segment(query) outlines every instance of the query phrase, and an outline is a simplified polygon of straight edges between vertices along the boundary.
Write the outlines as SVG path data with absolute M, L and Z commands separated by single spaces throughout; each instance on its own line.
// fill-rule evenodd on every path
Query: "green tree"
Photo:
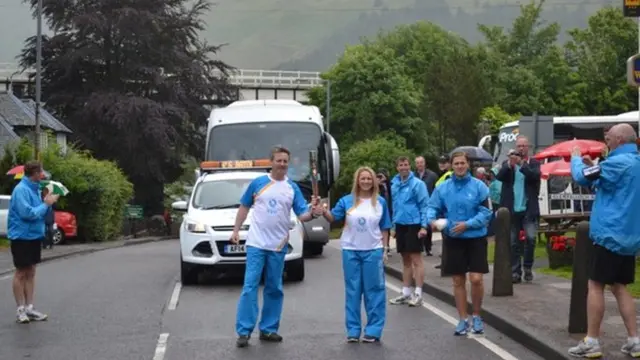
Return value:
M 230 67 L 215 59 L 219 48 L 201 42 L 197 34 L 205 28 L 201 16 L 211 10 L 208 0 L 169 0 L 147 1 L 115 0 L 69 1 L 43 0 L 44 16 L 53 33 L 51 37 L 45 36 L 43 40 L 43 97 L 48 105 L 74 132 L 75 140 L 99 158 L 114 160 L 123 168 L 135 185 L 137 200 L 146 206 L 147 210 L 157 211 L 162 208 L 163 184 L 174 180 L 181 172 L 180 163 L 185 154 L 199 155 L 204 138 L 201 128 L 206 125 L 208 111 L 200 104 L 204 98 L 231 99 L 234 88 L 229 85 L 225 74 Z M 22 64 L 26 67 L 34 66 L 35 60 L 35 36 L 28 40 L 22 55 Z M 33 8 L 38 0 L 28 0 Z
M 555 23 L 546 24 L 541 17 L 545 0 L 533 1 L 521 6 L 521 14 L 515 19 L 511 28 L 507 31 L 499 26 L 479 25 L 479 30 L 485 38 L 485 42 L 479 46 L 485 52 L 488 70 L 492 85 L 495 102 L 501 105 L 507 112 L 529 114 L 536 112 L 547 114 L 565 114 L 574 111 L 576 106 L 571 90 L 576 81 L 571 76 L 571 70 L 564 58 L 562 49 L 556 45 L 560 30 L 559 24 Z
M 500 107 L 496 105 L 492 105 L 483 109 L 480 115 L 481 119 L 489 124 L 489 130 L 491 134 L 495 134 L 499 132 L 500 127 L 509 122 L 516 121 L 520 116 L 520 114 L 510 114 L 505 111 Z
M 375 171 L 381 168 L 387 168 L 391 174 L 395 173 L 395 161 L 400 156 L 409 156 L 412 160 L 415 154 L 407 148 L 406 143 L 403 137 L 390 133 L 384 133 L 366 140 L 361 141 L 350 147 L 342 157 L 341 162 L 341 173 L 338 182 L 337 190 L 339 194 L 344 194 L 350 192 L 353 184 L 353 177 L 358 167 L 365 166 L 371 167 Z
M 405 73 L 405 67 L 394 55 L 392 50 L 373 45 L 355 45 L 347 48 L 336 64 L 322 76 L 331 82 L 332 105 L 331 130 L 342 147 L 347 149 L 356 142 L 372 138 L 382 131 L 391 130 L 405 138 L 410 147 L 418 147 L 425 139 L 425 130 L 419 116 L 421 93 L 412 80 Z M 324 109 L 326 91 L 324 87 L 312 89 L 309 93 L 310 102 Z
M 487 89 L 488 85 L 481 63 L 475 61 L 474 55 L 468 47 L 459 46 L 449 49 L 435 60 L 426 71 L 424 86 L 425 101 L 423 108 L 423 118 L 428 119 L 430 124 L 437 124 L 437 137 L 430 137 L 430 143 L 436 145 L 440 152 L 446 152 L 459 144 L 471 145 L 477 143 L 476 125 L 480 118 L 480 113 L 487 102 L 490 101 Z M 466 128 L 471 131 L 459 131 Z
M 569 31 L 571 39 L 566 46 L 570 65 L 576 69 L 575 75 L 578 81 L 574 88 L 578 95 L 575 100 L 580 102 L 584 113 L 594 115 L 612 115 L 622 113 L 636 107 L 637 91 L 626 84 L 626 59 L 637 52 L 637 39 L 638 33 L 636 21 L 624 17 L 621 10 L 616 7 L 607 7 L 600 10 L 589 18 L 587 29 L 573 29 Z

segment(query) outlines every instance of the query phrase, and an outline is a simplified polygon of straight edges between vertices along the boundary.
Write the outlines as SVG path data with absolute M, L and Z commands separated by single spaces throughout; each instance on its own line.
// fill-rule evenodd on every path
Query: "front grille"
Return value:
M 217 232 L 232 232 L 234 227 L 235 226 L 212 226 L 212 229 Z M 243 225 L 240 229 L 240 231 L 248 231 L 249 229 L 249 225 Z
M 232 243 L 229 241 L 216 241 L 216 246 L 220 255 L 224 257 L 245 257 L 247 253 L 243 253 L 227 254 L 224 250 L 226 245 L 230 245 Z M 241 245 L 245 245 L 245 241 L 240 239 L 239 244 Z

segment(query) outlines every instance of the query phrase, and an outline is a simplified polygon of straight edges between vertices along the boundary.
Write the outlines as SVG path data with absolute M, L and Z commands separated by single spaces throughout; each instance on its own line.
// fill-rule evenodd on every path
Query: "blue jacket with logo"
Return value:
M 594 186 L 596 192 L 590 219 L 590 237 L 593 242 L 615 253 L 622 255 L 636 255 L 640 249 L 640 222 L 637 217 L 640 212 L 640 157 L 637 144 L 624 144 L 609 153 L 608 157 L 597 165 L 588 168 L 579 156 L 572 156 L 571 161 L 571 173 L 574 180 L 582 186 Z
M 8 236 L 9 240 L 42 240 L 45 236 L 45 216 L 50 207 L 42 201 L 40 194 L 39 184 L 28 179 L 27 177 L 23 177 L 13 190 L 10 202 L 8 214 Z
M 488 225 L 492 217 L 492 212 L 489 208 L 489 189 L 485 183 L 468 173 L 462 178 L 453 175 L 447 180 L 435 189 L 434 193 L 429 201 L 427 216 L 429 223 L 437 219 L 439 215 L 447 219 L 448 223 L 446 228 L 441 231 L 446 235 L 455 238 L 477 238 L 487 236 Z M 466 225 L 466 229 L 463 233 L 457 234 L 451 233 L 457 222 L 464 222 Z
M 399 174 L 394 177 L 391 182 L 391 193 L 393 212 L 393 225 L 420 225 L 425 229 L 427 226 L 427 205 L 429 197 L 425 183 L 416 177 L 410 172 L 407 179 L 402 181 Z

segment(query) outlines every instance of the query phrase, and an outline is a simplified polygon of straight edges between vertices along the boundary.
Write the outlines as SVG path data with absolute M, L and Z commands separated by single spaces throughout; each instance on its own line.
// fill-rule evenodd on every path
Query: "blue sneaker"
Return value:
M 472 333 L 475 334 L 484 334 L 484 326 L 482 318 L 479 316 L 473 316 L 472 321 Z
M 465 319 L 461 319 L 455 329 L 454 335 L 459 336 L 463 336 L 468 334 L 469 326 L 469 321 Z

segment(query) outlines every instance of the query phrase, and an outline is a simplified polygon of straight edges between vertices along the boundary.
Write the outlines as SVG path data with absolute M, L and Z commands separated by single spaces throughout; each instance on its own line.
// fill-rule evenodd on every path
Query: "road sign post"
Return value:
M 136 232 L 135 225 L 137 221 L 144 218 L 144 214 L 143 207 L 139 205 L 125 205 L 125 216 L 131 223 L 131 231 L 135 239 L 137 237 Z

